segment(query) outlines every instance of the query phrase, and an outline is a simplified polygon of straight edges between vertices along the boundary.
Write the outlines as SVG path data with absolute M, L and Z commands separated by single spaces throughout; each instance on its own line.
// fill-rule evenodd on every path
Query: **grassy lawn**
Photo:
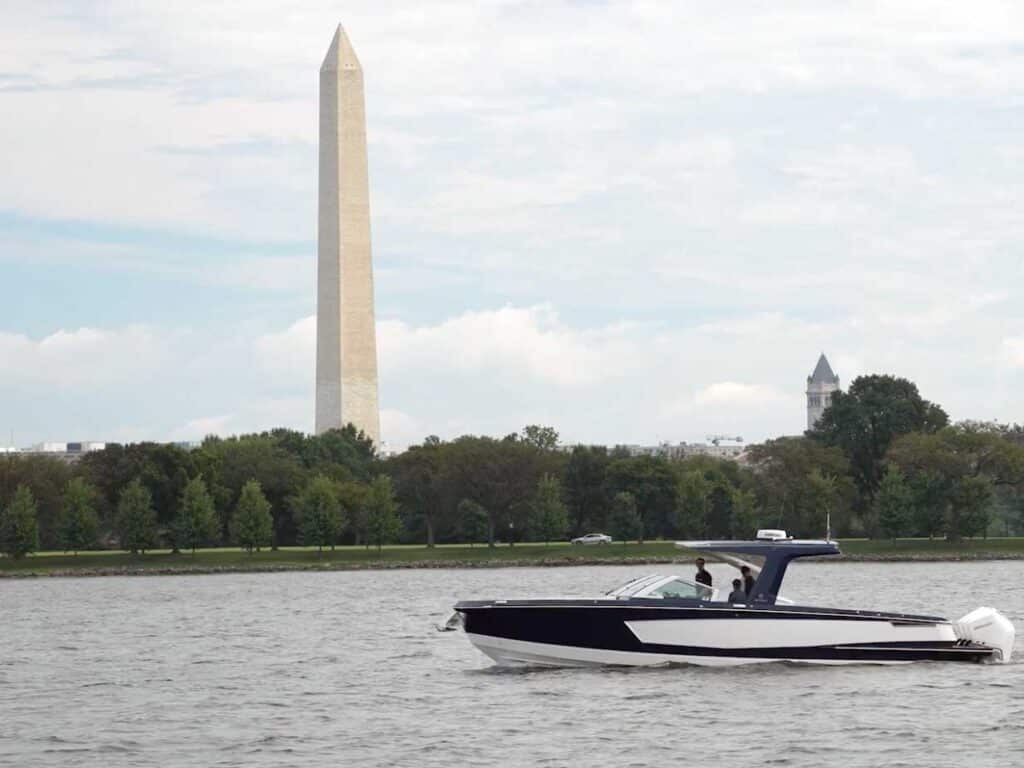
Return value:
M 58 552 L 42 552 L 16 561 L 0 556 L 0 575 L 129 573 L 136 572 L 173 572 L 291 568 L 325 569 L 371 567 L 395 567 L 418 564 L 426 566 L 523 565 L 551 563 L 567 564 L 605 560 L 612 562 L 628 559 L 664 560 L 687 555 L 674 548 L 673 542 L 650 542 L 642 544 L 577 547 L 561 542 L 548 545 L 534 544 L 501 545 L 493 549 L 480 545 L 440 545 L 431 550 L 419 545 L 386 546 L 379 553 L 375 547 L 340 547 L 318 553 L 315 548 L 289 547 L 274 551 L 267 550 L 251 555 L 234 548 L 207 549 L 175 555 L 164 549 L 136 556 L 120 551 L 83 552 L 76 556 Z M 989 538 L 957 543 L 942 540 L 912 539 L 893 542 L 856 539 L 840 541 L 843 552 L 852 558 L 883 559 L 952 559 L 998 557 L 1024 557 L 1024 538 Z

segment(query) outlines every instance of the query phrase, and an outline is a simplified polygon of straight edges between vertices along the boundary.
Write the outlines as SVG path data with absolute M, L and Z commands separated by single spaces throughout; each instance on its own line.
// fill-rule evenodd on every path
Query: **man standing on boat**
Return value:
M 705 560 L 702 558 L 697 558 L 696 561 L 697 572 L 696 577 L 696 581 L 709 587 L 712 587 L 712 577 L 709 571 L 705 570 Z
M 749 597 L 751 595 L 754 587 L 755 581 L 749 566 L 743 565 L 740 569 L 743 581 L 744 590 Z

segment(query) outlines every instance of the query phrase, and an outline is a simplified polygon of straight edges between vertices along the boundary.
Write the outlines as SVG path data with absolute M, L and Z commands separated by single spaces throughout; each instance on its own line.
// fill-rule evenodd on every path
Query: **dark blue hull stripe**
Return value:
M 759 609 L 720 612 L 703 609 L 678 609 L 670 617 L 662 610 L 623 607 L 619 608 L 577 605 L 577 610 L 550 610 L 537 606 L 510 607 L 501 605 L 460 603 L 456 608 L 463 612 L 465 630 L 470 633 L 504 639 L 599 650 L 686 656 L 806 660 L 901 661 L 933 660 L 950 661 L 977 661 L 989 658 L 993 652 L 986 646 L 950 641 L 855 643 L 815 646 L 721 648 L 643 643 L 624 623 L 660 619 L 706 619 L 714 617 L 740 619 L 781 618 L 778 611 L 763 612 Z M 852 621 L 881 620 L 880 615 L 860 616 L 855 614 L 845 616 L 828 615 L 829 619 L 844 618 Z M 905 619 L 892 615 L 892 623 L 904 623 Z M 756 623 L 750 628 L 756 634 Z M 802 619 L 813 618 L 803 613 Z

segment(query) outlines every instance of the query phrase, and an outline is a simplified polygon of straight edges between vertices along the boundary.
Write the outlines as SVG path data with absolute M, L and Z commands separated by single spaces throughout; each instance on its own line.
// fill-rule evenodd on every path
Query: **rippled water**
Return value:
M 1024 764 L 1024 648 L 1018 639 L 1015 662 L 1008 665 L 919 664 L 899 667 L 821 667 L 775 664 L 723 669 L 698 668 L 500 671 L 458 634 L 434 631 L 457 599 L 594 594 L 642 572 L 676 570 L 664 566 L 310 573 L 16 581 L 0 581 L 0 766 L 377 766 L 555 766 L 776 765 L 799 766 L 1008 766 Z M 1024 563 L 1002 562 L 962 564 L 797 564 L 788 573 L 786 596 L 809 603 L 959 616 L 982 603 L 1001 608 L 1024 635 Z

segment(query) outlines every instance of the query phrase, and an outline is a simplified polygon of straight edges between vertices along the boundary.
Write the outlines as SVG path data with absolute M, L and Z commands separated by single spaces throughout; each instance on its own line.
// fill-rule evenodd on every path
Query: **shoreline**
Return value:
M 0 569 L 0 579 L 73 578 L 91 578 L 129 576 L 167 576 L 254 573 L 365 571 L 509 568 L 525 568 L 683 564 L 693 563 L 693 557 L 646 556 L 626 557 L 538 557 L 459 560 L 427 559 L 423 560 L 317 561 L 235 563 L 222 565 L 179 563 L 172 565 L 153 565 L 135 564 L 95 566 L 20 568 L 16 570 Z M 910 563 L 1016 561 L 1024 560 L 1024 553 L 976 552 L 967 551 L 952 553 L 921 552 L 896 553 L 846 554 L 836 557 L 809 557 L 804 562 L 853 563 L 875 562 L 886 563 Z

